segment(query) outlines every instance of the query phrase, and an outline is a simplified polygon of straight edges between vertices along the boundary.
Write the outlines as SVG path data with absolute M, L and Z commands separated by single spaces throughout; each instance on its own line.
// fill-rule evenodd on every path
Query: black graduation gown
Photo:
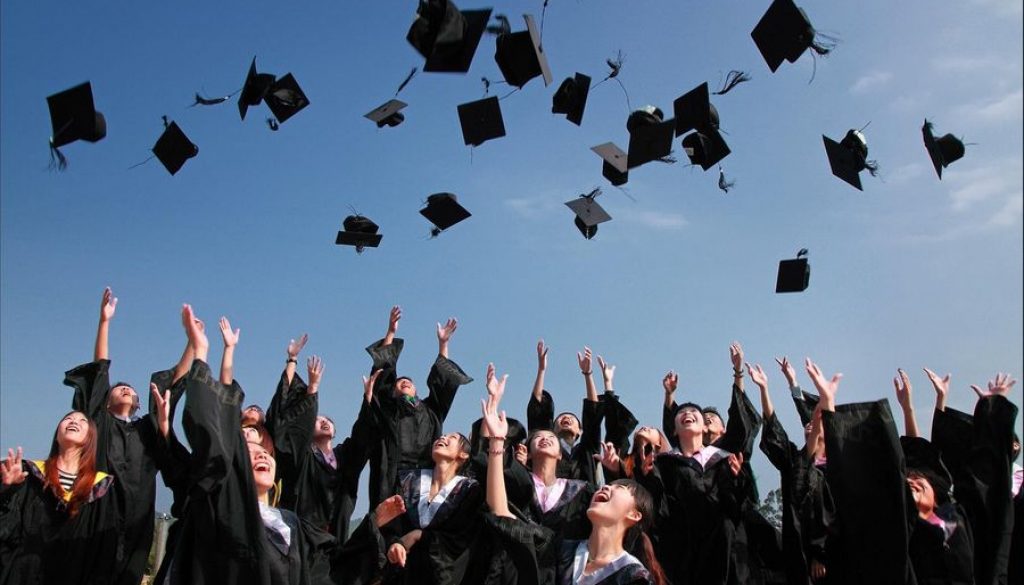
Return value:
M 357 498 L 359 477 L 366 462 L 366 439 L 369 411 L 368 405 L 363 400 L 359 416 L 353 426 L 351 436 L 332 448 L 338 468 L 332 468 L 312 442 L 318 410 L 318 394 L 309 395 L 304 381 L 296 374 L 289 389 L 284 387 L 284 376 L 272 403 L 275 421 L 273 436 L 277 454 L 278 476 L 283 484 L 279 507 L 297 512 L 299 517 L 342 539 L 348 538 L 351 518 Z
M 810 584 L 810 565 L 812 560 L 816 560 L 829 568 L 827 552 L 828 533 L 834 514 L 830 495 L 823 471 L 817 467 L 803 449 L 799 449 L 791 442 L 774 412 L 765 422 L 760 447 L 774 467 L 780 471 L 783 508 L 782 548 L 784 553 L 787 582 L 791 584 Z
M 975 582 L 981 585 L 1006 582 L 1009 566 L 1009 554 L 1013 530 L 1013 498 L 1009 479 L 1012 472 L 1012 440 L 1018 408 L 1002 396 L 989 396 L 978 400 L 973 418 L 949 408 L 934 413 L 932 442 L 939 450 L 953 477 L 955 497 L 963 507 L 974 535 Z
M 596 464 L 594 456 L 601 453 L 601 425 L 605 412 L 605 402 L 584 399 L 583 404 L 581 424 L 581 436 L 574 446 L 568 447 L 564 441 L 559 440 L 562 450 L 562 457 L 556 469 L 556 477 L 581 480 L 596 484 Z M 530 431 L 537 429 L 553 429 L 554 421 L 554 404 L 550 394 L 544 389 L 540 402 L 531 394 L 527 408 L 527 426 Z
M 912 496 L 908 493 L 907 502 L 913 516 L 911 520 L 911 535 L 909 543 L 909 554 L 917 585 L 969 585 L 975 583 L 973 563 L 973 538 L 970 527 L 959 505 L 951 503 L 936 512 L 954 529 L 947 535 L 944 530 L 922 519 L 917 515 Z
M 599 396 L 599 400 L 604 403 L 605 441 L 613 444 L 621 457 L 625 456 L 629 451 L 631 434 L 638 425 L 638 421 L 633 414 L 621 401 L 614 391 L 606 391 Z
M 113 416 L 106 408 L 110 389 L 109 372 L 110 360 L 100 360 L 73 368 L 65 373 L 64 384 L 75 389 L 71 408 L 83 412 L 96 423 L 98 435 L 97 456 L 97 468 L 118 477 L 113 487 L 113 497 L 117 502 L 121 526 L 119 531 L 121 539 L 116 555 L 118 565 L 116 583 L 124 585 L 138 585 L 146 569 L 153 538 L 155 512 L 156 476 L 167 456 L 167 442 L 157 430 L 155 412 L 131 421 L 124 421 Z
M 750 478 L 743 472 L 733 477 L 725 455 L 713 460 L 704 469 L 695 459 L 673 452 L 657 456 L 653 471 L 648 474 L 638 473 L 634 476 L 654 497 L 657 514 L 656 522 L 657 554 L 669 579 L 676 585 L 720 585 L 745 583 L 749 576 L 749 567 L 738 566 L 733 550 L 737 537 L 737 527 L 742 519 L 743 505 Z
M 371 509 L 384 499 L 396 493 L 398 475 L 401 470 L 429 468 L 433 466 L 431 455 L 432 443 L 442 435 L 442 428 L 459 386 L 473 381 L 454 361 L 438 355 L 427 377 L 428 396 L 411 402 L 401 397 L 395 397 L 393 389 L 397 376 L 397 362 L 405 342 L 397 337 L 392 344 L 384 346 L 382 339 L 365 348 L 374 360 L 370 371 L 383 370 L 374 387 L 372 427 L 369 437 L 369 505 Z
M 830 583 L 858 584 L 871 583 L 901 584 L 914 582 L 908 556 L 909 537 L 904 458 L 887 399 L 873 402 L 838 405 L 834 412 L 822 412 L 828 462 L 824 473 L 836 507 L 839 533 L 829 554 Z
M 408 551 L 405 568 L 389 564 L 385 569 L 383 582 L 387 584 L 448 585 L 470 584 L 476 576 L 470 569 L 472 544 L 477 539 L 481 526 L 480 508 L 485 498 L 479 483 L 472 479 L 464 478 L 453 487 L 426 526 L 422 525 L 419 512 L 420 495 L 419 484 L 421 471 L 431 470 L 407 470 L 400 477 L 399 492 L 405 501 L 406 513 L 381 529 L 387 548 L 413 529 L 422 529 L 421 539 Z
M 195 359 L 186 379 L 186 398 L 183 424 L 192 452 L 187 500 L 183 506 L 182 526 L 173 550 L 169 550 L 165 559 L 166 580 L 170 585 L 240 583 L 255 585 L 303 585 L 326 582 L 329 571 L 328 557 L 335 540 L 311 524 L 291 517 L 293 526 L 291 547 L 287 556 L 272 547 L 260 513 L 247 445 L 243 439 L 239 424 L 244 394 L 237 383 L 225 387 L 214 378 L 205 362 Z
M 44 488 L 44 462 L 23 461 L 23 469 L 29 474 L 23 483 L 14 486 L 0 487 L 0 585 L 106 585 L 116 583 L 120 574 L 117 550 L 120 545 L 118 505 L 111 491 L 116 478 L 98 471 L 88 502 L 82 505 L 74 518 L 69 517 L 63 501 L 56 498 L 50 490 Z

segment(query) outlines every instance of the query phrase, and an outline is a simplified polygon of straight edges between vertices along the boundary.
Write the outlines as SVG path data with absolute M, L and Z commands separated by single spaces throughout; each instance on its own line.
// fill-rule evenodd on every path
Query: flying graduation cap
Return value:
M 935 170 L 941 181 L 942 175 L 942 169 L 964 156 L 965 148 L 961 140 L 948 133 L 938 138 L 934 137 L 931 123 L 926 119 L 922 128 L 923 140 Z
M 282 124 L 310 104 L 309 100 L 300 87 L 292 74 L 289 73 L 272 83 L 263 99 L 279 123 Z
M 868 170 L 872 176 L 876 176 L 878 169 L 877 161 L 867 160 L 868 150 L 866 138 L 859 130 L 850 129 L 840 143 L 824 135 L 822 137 L 832 173 L 836 176 L 859 190 L 863 190 L 859 174 L 862 170 Z
M 364 115 L 364 117 L 376 123 L 378 128 L 382 128 L 385 126 L 394 127 L 399 125 L 405 120 L 405 116 L 400 112 L 408 105 L 404 102 L 397 99 L 391 99 L 383 105 Z
M 603 159 L 602 176 L 608 180 L 614 186 L 620 186 L 628 182 L 628 154 L 612 142 L 607 142 L 590 148 Z
M 241 119 L 244 120 L 247 113 L 248 108 L 252 106 L 258 106 L 263 100 L 269 89 L 276 80 L 276 76 L 268 73 L 258 73 L 256 66 L 256 59 L 254 55 L 238 100 L 238 106 Z
M 817 55 L 826 55 L 833 48 L 816 39 L 816 33 L 805 12 L 791 0 L 773 0 L 773 2 L 752 31 L 750 35 L 772 72 L 776 72 L 784 60 L 795 63 L 807 49 L 812 49 Z
M 338 232 L 336 238 L 336 245 L 347 245 L 356 247 L 356 252 L 361 254 L 365 247 L 378 247 L 382 239 L 382 234 L 378 234 L 379 226 L 370 219 L 358 214 L 346 216 L 343 222 L 343 231 Z
M 165 123 L 165 129 L 151 150 L 155 156 L 172 176 L 180 170 L 188 159 L 197 156 L 199 149 L 185 134 L 175 122 Z
M 407 34 L 407 40 L 426 60 L 423 70 L 427 72 L 453 72 L 464 73 L 468 71 L 484 31 L 490 18 L 491 9 L 460 11 L 454 3 L 448 0 L 419 0 L 417 15 Z
M 552 114 L 565 114 L 568 121 L 580 126 L 582 121 L 591 83 L 591 77 L 581 73 L 577 73 L 572 77 L 566 78 L 559 87 L 552 99 Z
M 523 15 L 527 27 L 526 31 L 510 32 L 505 32 L 499 35 L 496 40 L 495 60 L 504 77 L 505 81 L 510 85 L 521 88 L 529 81 L 535 77 L 542 76 L 546 87 L 553 79 L 544 50 L 541 44 L 540 36 L 532 15 Z
M 626 124 L 630 137 L 627 160 L 627 168 L 634 168 L 655 160 L 665 160 L 671 153 L 675 124 L 674 120 L 663 120 L 663 112 L 655 106 L 646 106 L 631 113 Z
M 780 260 L 777 278 L 776 293 L 802 292 L 809 286 L 810 266 L 806 257 L 808 253 L 807 249 L 801 249 L 798 253 L 796 259 Z
M 89 81 L 47 97 L 47 101 L 52 127 L 52 133 L 49 143 L 51 154 L 51 161 L 56 158 L 56 165 L 60 170 L 67 167 L 66 157 L 59 151 L 60 147 L 81 139 L 90 142 L 96 142 L 106 137 L 106 123 L 104 115 L 95 109 L 91 85 Z
M 586 239 L 590 240 L 597 234 L 598 224 L 610 221 L 611 217 L 596 201 L 596 197 L 602 193 L 599 187 L 587 194 L 582 194 L 578 197 L 565 203 L 576 215 L 574 222 L 579 231 Z
M 455 194 L 445 192 L 433 194 L 427 197 L 426 207 L 420 210 L 420 214 L 426 218 L 435 226 L 431 231 L 431 236 L 436 237 L 443 231 L 456 224 L 470 217 L 471 213 L 459 204 Z
M 675 136 L 684 136 L 682 146 L 691 163 L 702 167 L 705 171 L 716 165 L 732 152 L 719 132 L 719 115 L 715 106 L 711 104 L 708 84 L 705 82 L 673 101 L 675 120 Z
M 458 105 L 457 109 L 465 144 L 473 146 L 478 146 L 488 140 L 503 137 L 506 133 L 498 97 L 492 96 L 483 99 Z

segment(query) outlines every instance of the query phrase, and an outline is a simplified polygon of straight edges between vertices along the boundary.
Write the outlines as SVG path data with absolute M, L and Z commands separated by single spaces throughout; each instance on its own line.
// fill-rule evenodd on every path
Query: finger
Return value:
M 170 396 L 170 390 L 166 390 L 164 393 L 163 398 L 163 403 L 165 404 L 169 404 Z
M 982 398 L 984 396 L 983 392 L 979 386 L 971 384 L 973 385 L 970 385 L 971 389 L 975 392 L 978 397 L 978 398 Z
M 948 384 L 951 378 L 951 374 L 947 373 L 947 375 L 943 378 L 943 382 Z

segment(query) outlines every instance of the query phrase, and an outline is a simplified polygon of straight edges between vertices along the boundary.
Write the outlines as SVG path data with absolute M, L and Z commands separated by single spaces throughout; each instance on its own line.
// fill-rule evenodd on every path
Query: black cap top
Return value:
M 546 56 L 542 47 L 538 30 L 531 15 L 523 15 L 527 26 L 527 30 L 513 33 L 503 33 L 497 37 L 495 59 L 507 83 L 513 86 L 522 87 L 530 80 L 538 76 L 542 76 L 546 87 L 553 79 L 548 65 Z
M 396 99 L 391 99 L 383 105 L 364 115 L 364 117 L 376 123 L 378 129 L 385 126 L 395 127 L 405 120 L 404 115 L 399 112 L 407 106 L 406 103 Z
M 425 72 L 459 72 L 464 73 L 468 71 L 480 40 L 490 18 L 491 9 L 460 11 L 454 3 L 447 0 L 420 0 L 417 15 L 407 34 L 407 40 L 426 60 L 424 67 Z
M 784 60 L 794 63 L 805 50 L 812 47 L 815 33 L 808 18 L 802 9 L 796 6 L 793 0 L 774 0 L 769 8 L 752 31 L 751 36 L 772 72 L 776 71 Z
M 850 129 L 842 141 L 838 143 L 823 135 L 823 140 L 831 168 L 833 174 L 859 190 L 863 190 L 859 174 L 863 170 L 871 168 L 867 158 L 867 144 L 863 134 L 856 130 Z
M 693 132 L 684 137 L 682 141 L 683 149 L 692 164 L 699 165 L 705 171 L 716 165 L 732 152 L 717 129 L 708 129 L 703 132 Z
M 566 78 L 555 93 L 552 100 L 552 113 L 565 114 L 569 121 L 580 127 L 589 92 L 591 81 L 591 77 L 577 72 L 574 77 Z
M 249 106 L 258 106 L 263 100 L 270 87 L 275 83 L 276 76 L 272 74 L 262 73 L 258 73 L 256 67 L 256 58 L 254 57 L 252 61 L 244 84 L 239 96 L 238 102 L 238 106 L 241 119 L 244 120 Z
M 648 162 L 666 157 L 671 153 L 675 127 L 675 120 L 662 121 L 662 113 L 660 109 L 652 106 L 632 112 L 627 122 L 627 128 L 630 133 L 627 164 L 628 168 L 635 168 Z
M 52 146 L 56 148 L 80 139 L 92 142 L 100 141 L 106 134 L 106 123 L 103 114 L 95 110 L 90 81 L 47 97 L 47 101 L 52 125 Z
M 673 104 L 675 120 L 675 136 L 680 136 L 694 129 L 701 131 L 711 129 L 717 130 L 719 126 L 719 119 L 717 110 L 710 102 L 708 84 L 705 82 L 675 100 Z
M 613 218 L 595 201 L 596 196 L 600 194 L 600 189 L 596 189 L 588 194 L 580 196 L 565 203 L 576 215 L 574 222 L 576 226 L 584 237 L 589 240 L 596 235 L 598 224 L 609 221 Z
M 279 123 L 283 123 L 306 107 L 310 102 L 290 72 L 272 84 L 263 98 Z
M 363 247 L 377 247 L 380 243 L 382 239 L 382 234 L 378 234 L 379 226 L 369 219 L 360 215 L 350 215 L 345 218 L 343 222 L 343 231 L 338 232 L 336 238 L 336 245 L 350 245 L 356 247 L 357 252 L 362 252 Z
M 950 164 L 963 157 L 965 153 L 965 147 L 961 140 L 948 133 L 937 139 L 933 136 L 932 124 L 926 119 L 922 128 L 924 142 L 938 177 L 942 179 L 942 169 Z
M 604 160 L 603 164 L 602 173 L 603 177 L 609 180 L 613 186 L 620 186 L 628 182 L 628 177 L 627 154 L 614 143 L 609 142 L 590 148 Z
M 426 207 L 420 210 L 420 214 L 425 217 L 440 230 L 444 230 L 470 217 L 471 213 L 458 203 L 457 196 L 451 193 L 439 193 L 428 196 Z
M 188 159 L 198 155 L 198 147 L 192 143 L 175 122 L 171 122 L 166 128 L 151 150 L 172 176 L 177 173 Z
M 810 266 L 806 257 L 807 249 L 801 249 L 798 253 L 797 258 L 793 259 L 780 261 L 777 278 L 776 293 L 802 292 L 809 286 Z
M 484 99 L 458 105 L 458 113 L 464 138 L 465 145 L 478 146 L 488 140 L 505 136 L 506 134 L 499 102 L 495 95 Z

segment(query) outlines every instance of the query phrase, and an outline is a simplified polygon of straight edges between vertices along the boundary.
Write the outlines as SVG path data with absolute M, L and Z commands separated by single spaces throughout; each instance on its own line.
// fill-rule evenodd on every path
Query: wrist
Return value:
M 297 359 L 295 356 L 289 355 L 287 359 L 286 358 L 286 363 L 296 363 L 297 365 Z
M 581 370 L 581 374 L 585 376 L 591 376 L 592 374 L 592 370 Z

